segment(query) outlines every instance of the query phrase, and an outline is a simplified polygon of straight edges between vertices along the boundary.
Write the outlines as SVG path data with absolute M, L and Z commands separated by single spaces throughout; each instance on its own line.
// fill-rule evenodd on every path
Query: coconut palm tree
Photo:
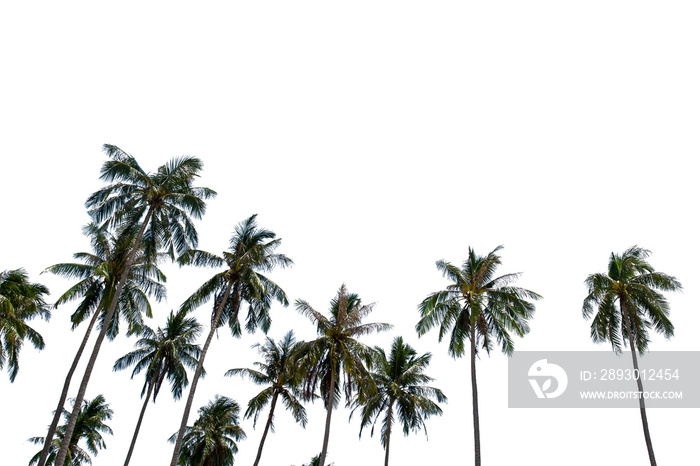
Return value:
M 217 193 L 207 188 L 196 187 L 192 185 L 202 168 L 202 162 L 194 157 L 181 157 L 173 159 L 151 174 L 144 171 L 133 157 L 114 145 L 104 145 L 104 151 L 110 159 L 102 166 L 101 179 L 111 184 L 90 195 L 85 204 L 95 222 L 107 224 L 124 232 L 135 232 L 134 244 L 126 258 L 122 273 L 114 293 L 115 298 L 111 302 L 105 316 L 105 321 L 110 322 L 115 311 L 123 288 L 128 278 L 129 272 L 141 247 L 148 258 L 155 258 L 160 250 L 173 259 L 176 252 L 180 254 L 197 244 L 197 233 L 191 218 L 200 219 L 206 208 L 205 199 L 214 197 Z M 83 377 L 76 399 L 76 407 L 72 411 L 65 437 L 70 438 L 88 383 L 108 327 L 104 325 L 97 338 Z M 65 438 L 56 461 L 64 461 L 68 444 Z
M 76 328 L 92 314 L 94 319 L 91 324 L 100 321 L 99 329 L 104 325 L 105 312 L 115 295 L 115 291 L 126 261 L 127 255 L 131 252 L 135 238 L 132 232 L 126 231 L 119 235 L 115 235 L 104 226 L 100 227 L 93 222 L 83 227 L 83 234 L 90 238 L 92 253 L 80 252 L 72 255 L 83 263 L 60 263 L 49 267 L 43 271 L 78 281 L 56 300 L 55 307 L 77 299 L 81 300 L 71 317 L 72 329 Z M 137 250 L 125 284 L 106 334 L 107 339 L 113 340 L 119 333 L 119 325 L 122 320 L 128 325 L 127 336 L 137 333 L 143 325 L 143 314 L 152 318 L 152 310 L 148 297 L 153 297 L 159 302 L 166 298 L 165 276 L 155 263 L 140 250 Z
M 105 325 L 105 313 L 112 299 L 125 262 L 134 240 L 134 234 L 113 235 L 105 228 L 100 228 L 92 222 L 83 228 L 83 233 L 91 239 L 92 253 L 82 252 L 74 254 L 74 258 L 81 260 L 84 263 L 61 263 L 49 267 L 45 271 L 68 278 L 78 279 L 78 282 L 57 299 L 56 307 L 69 301 L 83 298 L 71 318 L 73 330 L 92 314 L 91 318 L 80 345 L 67 374 L 53 419 L 50 425 L 40 463 L 45 461 L 52 443 L 54 434 L 61 416 L 72 378 L 96 322 L 100 319 L 100 328 Z M 139 251 L 130 270 L 114 314 L 109 324 L 106 335 L 108 339 L 113 340 L 119 332 L 119 322 L 122 318 L 128 325 L 128 335 L 138 331 L 143 325 L 142 313 L 151 318 L 152 312 L 148 296 L 154 296 L 158 302 L 165 297 L 165 276 L 143 253 Z
M 521 337 L 529 331 L 528 320 L 534 315 L 535 305 L 527 300 L 539 300 L 541 296 L 531 291 L 510 285 L 521 275 L 517 273 L 495 276 L 496 270 L 501 263 L 501 258 L 497 253 L 503 246 L 499 246 L 485 256 L 478 256 L 470 246 L 467 259 L 460 268 L 442 260 L 436 262 L 438 270 L 452 282 L 446 289 L 431 294 L 423 300 L 419 307 L 421 317 L 416 326 L 418 335 L 422 336 L 435 326 L 439 326 L 439 342 L 449 332 L 448 352 L 454 358 L 463 356 L 465 352 L 465 342 L 469 341 L 473 411 L 475 454 L 475 466 L 481 466 L 481 458 L 477 384 L 476 373 L 476 357 L 479 349 L 484 349 L 489 355 L 493 348 L 494 340 L 500 345 L 503 353 L 511 355 L 514 350 L 513 342 L 509 332 L 513 332 Z
M 636 245 L 619 254 L 612 253 L 609 259 L 607 273 L 590 274 L 585 282 L 589 292 L 583 303 L 583 316 L 587 319 L 593 318 L 591 326 L 591 337 L 594 342 L 610 342 L 614 351 L 619 354 L 622 350 L 622 344 L 629 344 L 634 370 L 639 370 L 636 352 L 642 354 L 647 350 L 649 342 L 649 330 L 653 329 L 668 338 L 673 336 L 674 328 L 669 319 L 669 305 L 661 291 L 682 291 L 682 285 L 676 278 L 655 270 L 647 261 L 651 252 Z M 656 462 L 648 426 L 644 398 L 639 396 L 640 411 L 645 440 L 651 465 L 655 466 Z M 642 378 L 637 378 L 638 392 L 643 392 Z
M 320 455 L 315 455 L 317 456 L 312 457 L 309 463 L 302 464 L 302 466 L 319 466 L 320 462 Z M 329 465 L 327 466 L 334 466 L 334 463 L 329 463 Z
M 425 419 L 433 414 L 442 415 L 442 410 L 433 399 L 441 403 L 446 402 L 447 398 L 441 390 L 425 385 L 435 379 L 423 374 L 433 356 L 429 353 L 418 356 L 414 348 L 404 342 L 402 337 L 396 337 L 393 341 L 389 358 L 382 348 L 376 346 L 371 375 L 378 390 L 361 403 L 357 397 L 354 401 L 353 414 L 356 409 L 361 409 L 361 422 L 360 437 L 365 427 L 372 424 L 372 436 L 378 419 L 384 413 L 382 424 L 381 442 L 385 450 L 385 466 L 389 465 L 389 451 L 392 428 L 394 421 L 394 409 L 403 428 L 404 435 L 408 435 L 410 431 L 423 428 L 426 433 Z
M 359 392 L 360 400 L 373 391 L 372 381 L 365 364 L 371 357 L 372 349 L 359 342 L 356 338 L 375 332 L 387 330 L 392 326 L 385 323 L 362 323 L 362 319 L 372 312 L 374 304 L 363 305 L 358 295 L 347 291 L 346 287 L 342 284 L 335 298 L 331 301 L 329 318 L 315 310 L 304 300 L 296 300 L 296 308 L 301 314 L 307 317 L 316 325 L 318 338 L 306 344 L 304 350 L 306 354 L 303 366 L 307 373 L 305 384 L 307 396 L 311 395 L 319 384 L 321 396 L 327 411 L 323 443 L 320 455 L 320 465 L 324 466 L 328 447 L 332 411 L 339 401 L 341 383 L 347 400 L 351 400 L 354 391 Z
M 248 311 L 246 323 L 247 330 L 252 333 L 259 327 L 266 333 L 271 323 L 269 312 L 273 299 L 287 307 L 288 303 L 286 295 L 281 288 L 261 273 L 272 271 L 276 266 L 287 267 L 293 264 L 292 260 L 282 254 L 274 253 L 281 243 L 274 232 L 257 227 L 256 214 L 237 225 L 231 238 L 229 249 L 219 256 L 200 250 L 191 250 L 183 254 L 178 261 L 181 265 L 192 265 L 224 268 L 208 280 L 181 305 L 181 309 L 188 312 L 207 302 L 213 296 L 214 300 L 210 330 L 204 345 L 186 403 L 170 466 L 176 466 L 195 392 L 206 354 L 217 328 L 227 324 L 234 336 L 240 335 L 239 312 L 243 301 L 248 302 Z
M 0 273 L 0 371 L 7 365 L 10 381 L 14 382 L 19 370 L 19 353 L 25 340 L 29 340 L 36 349 L 44 349 L 44 341 L 41 335 L 30 326 L 26 322 L 38 316 L 48 320 L 51 315 L 48 306 L 44 300 L 44 296 L 49 294 L 49 290 L 43 285 L 38 283 L 31 283 L 25 270 L 20 268 L 15 270 L 7 270 Z
M 215 399 L 199 410 L 199 417 L 192 427 L 186 428 L 183 444 L 179 456 L 178 465 L 187 466 L 232 466 L 234 461 L 234 455 L 239 450 L 236 442 L 246 438 L 246 434 L 239 425 L 238 421 L 240 408 L 236 402 L 226 397 L 217 395 Z M 169 441 L 174 442 L 177 434 L 173 434 Z
M 84 400 L 83 404 L 79 411 L 77 421 L 69 442 L 68 454 L 63 464 L 67 466 L 80 466 L 86 464 L 92 464 L 90 454 L 97 455 L 99 450 L 107 448 L 102 435 L 106 433 L 112 435 L 112 429 L 104 423 L 112 417 L 113 412 L 101 394 L 92 400 Z M 51 465 L 57 465 L 56 458 L 61 444 L 65 435 L 66 425 L 57 427 L 56 438 L 52 441 L 46 464 Z M 38 452 L 30 461 L 29 466 L 37 464 L 42 452 Z M 36 444 L 44 444 L 44 437 L 35 437 L 28 440 Z M 63 415 L 67 423 L 70 416 L 68 410 L 63 410 Z M 87 447 L 87 452 L 78 445 L 82 440 Z
M 129 464 L 149 399 L 151 395 L 154 403 L 165 379 L 169 381 L 172 394 L 176 400 L 181 397 L 183 388 L 189 383 L 185 367 L 192 369 L 196 368 L 198 359 L 201 353 L 200 347 L 195 342 L 201 333 L 201 325 L 192 317 L 187 317 L 185 311 L 179 311 L 176 315 L 171 311 L 169 315 L 164 330 L 159 327 L 156 331 L 145 325 L 141 332 L 141 337 L 136 343 L 137 350 L 133 351 L 118 359 L 113 366 L 113 370 L 122 370 L 133 365 L 132 378 L 145 369 L 145 380 L 141 395 L 145 396 L 144 401 L 125 462 L 125 466 Z
M 274 430 L 273 419 L 276 405 L 280 396 L 286 408 L 291 411 L 295 421 L 305 427 L 307 422 L 307 416 L 305 408 L 299 400 L 302 395 L 300 391 L 301 374 L 297 358 L 301 346 L 296 341 L 293 331 L 289 331 L 278 344 L 272 339 L 267 337 L 263 345 L 258 344 L 254 346 L 265 361 L 254 363 L 260 370 L 238 368 L 227 371 L 226 376 L 240 375 L 249 377 L 255 384 L 267 386 L 262 391 L 249 401 L 245 414 L 246 418 L 254 417 L 254 428 L 260 413 L 266 405 L 270 402 L 270 410 L 259 446 L 254 466 L 258 466 L 267 434 L 270 429 Z

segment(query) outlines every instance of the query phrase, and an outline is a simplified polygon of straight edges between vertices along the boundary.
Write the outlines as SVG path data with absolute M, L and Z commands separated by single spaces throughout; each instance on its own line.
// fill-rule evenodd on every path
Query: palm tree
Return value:
M 247 376 L 256 384 L 267 387 L 249 401 L 245 414 L 246 418 L 254 417 L 254 428 L 260 413 L 266 405 L 270 402 L 270 410 L 255 460 L 254 466 L 259 464 L 265 440 L 270 428 L 274 431 L 273 420 L 275 409 L 279 396 L 287 409 L 291 410 L 294 420 L 305 427 L 307 422 L 306 410 L 299 400 L 302 395 L 300 391 L 301 372 L 298 365 L 297 356 L 299 352 L 300 344 L 297 344 L 293 331 L 289 331 L 278 344 L 268 336 L 264 345 L 256 344 L 254 346 L 265 361 L 254 363 L 261 371 L 237 368 L 228 370 L 225 375 L 230 376 L 236 375 Z
M 154 259 L 159 251 L 163 251 L 172 258 L 197 244 L 197 235 L 191 217 L 198 219 L 204 214 L 206 207 L 204 200 L 217 194 L 210 189 L 191 186 L 198 176 L 203 163 L 195 157 L 182 157 L 173 159 L 161 167 L 153 174 L 146 173 L 131 155 L 112 145 L 104 145 L 104 151 L 110 159 L 102 166 L 101 179 L 111 184 L 91 195 L 86 202 L 90 214 L 95 222 L 108 224 L 123 231 L 136 232 L 133 246 L 126 258 L 122 273 L 114 293 L 115 298 L 111 302 L 105 316 L 105 321 L 110 323 L 138 250 L 143 246 L 144 255 Z M 108 327 L 104 325 L 97 338 L 76 398 L 76 404 L 67 427 L 66 437 L 70 438 L 88 383 Z M 68 445 L 65 438 L 56 461 L 60 463 L 65 459 Z
M 307 464 L 302 464 L 302 466 L 319 466 L 320 464 L 320 455 L 315 455 L 317 456 L 312 457 L 309 463 Z M 329 465 L 327 466 L 334 466 L 334 463 L 329 463 Z
M 320 465 L 324 466 L 328 447 L 332 411 L 339 401 L 341 383 L 348 402 L 351 398 L 354 390 L 358 390 L 362 401 L 366 394 L 372 392 L 371 379 L 364 363 L 371 358 L 372 349 L 359 342 L 357 338 L 373 332 L 388 330 L 392 326 L 384 323 L 375 323 L 363 324 L 362 319 L 372 312 L 374 304 L 363 305 L 358 295 L 347 291 L 346 287 L 342 284 L 335 298 L 330 303 L 330 319 L 315 310 L 304 300 L 296 300 L 296 307 L 299 312 L 307 317 L 316 325 L 318 338 L 305 345 L 307 374 L 305 385 L 307 396 L 311 395 L 319 384 L 322 399 L 327 412 L 323 443 L 320 455 Z M 369 389 L 363 386 L 370 384 Z
M 376 347 L 371 375 L 377 387 L 377 391 L 362 403 L 356 397 L 353 410 L 361 408 L 361 423 L 360 436 L 364 427 L 372 423 L 372 436 L 377 421 L 382 413 L 385 413 L 382 424 L 381 442 L 385 450 L 385 466 L 389 465 L 389 453 L 390 441 L 394 419 L 394 405 L 405 436 L 411 431 L 423 428 L 427 434 L 424 420 L 432 414 L 442 415 L 442 410 L 432 399 L 442 403 L 448 400 L 441 390 L 425 385 L 435 379 L 423 374 L 433 356 L 429 352 L 418 357 L 416 351 L 410 345 L 405 344 L 402 337 L 395 337 L 388 360 L 383 349 Z
M 40 460 L 40 465 L 46 460 L 68 393 L 71 381 L 95 323 L 100 319 L 100 328 L 105 325 L 105 313 L 112 299 L 125 262 L 134 240 L 134 235 L 124 234 L 116 237 L 103 228 L 91 223 L 83 228 L 83 233 L 91 239 L 92 253 L 82 252 L 74 254 L 74 258 L 81 260 L 84 263 L 61 263 L 49 267 L 44 271 L 65 277 L 79 279 L 77 283 L 64 293 L 56 302 L 56 307 L 69 301 L 83 298 L 71 318 L 73 330 L 92 313 L 87 329 L 66 377 L 54 416 L 49 428 Z M 165 297 L 165 275 L 140 251 L 135 258 L 117 305 L 114 315 L 109 324 L 106 335 L 112 341 L 118 333 L 120 316 L 128 323 L 128 335 L 132 334 L 143 326 L 142 314 L 152 317 L 152 312 L 148 296 L 154 296 L 158 302 Z
M 584 282 L 588 288 L 588 294 L 583 303 L 583 316 L 587 319 L 593 317 L 591 328 L 591 337 L 594 342 L 610 342 L 614 351 L 619 354 L 622 350 L 622 344 L 629 344 L 635 371 L 639 371 L 636 351 L 642 354 L 648 349 L 649 340 L 648 330 L 653 329 L 668 338 L 673 336 L 674 328 L 669 319 L 669 304 L 660 291 L 682 291 L 682 284 L 673 277 L 657 271 L 646 261 L 651 252 L 636 245 L 619 254 L 612 253 L 609 260 L 607 273 L 590 274 Z M 644 398 L 640 396 L 639 403 L 645 440 L 651 465 L 656 465 L 646 414 Z M 639 392 L 643 392 L 642 378 L 636 378 Z
M 111 428 L 104 423 L 111 418 L 113 413 L 102 394 L 91 400 L 84 400 L 83 404 L 79 411 L 77 421 L 69 442 L 68 454 L 63 464 L 67 466 L 78 466 L 92 463 L 90 455 L 77 444 L 84 440 L 88 450 L 92 455 L 97 455 L 99 450 L 106 448 L 102 433 L 112 434 Z M 51 447 L 46 462 L 50 465 L 56 465 L 57 454 L 65 435 L 66 425 L 57 427 L 56 437 L 51 443 Z M 37 464 L 42 452 L 38 452 L 30 461 L 29 466 Z M 43 437 L 35 437 L 28 440 L 36 444 L 43 444 L 45 440 Z M 70 416 L 68 410 L 62 410 L 66 423 Z
M 144 415 L 149 399 L 153 395 L 154 404 L 165 378 L 170 382 L 171 392 L 176 400 L 181 397 L 183 388 L 189 383 L 187 378 L 186 367 L 194 370 L 201 352 L 199 346 L 194 343 L 201 333 L 201 326 L 193 317 L 187 318 L 185 311 L 180 311 L 175 315 L 171 310 L 164 329 L 159 328 L 155 331 L 145 325 L 141 332 L 141 337 L 136 343 L 137 350 L 131 352 L 116 361 L 113 367 L 114 371 L 124 369 L 133 365 L 132 378 L 145 369 L 145 380 L 141 395 L 145 395 L 144 401 L 125 462 L 125 466 L 129 464 Z
M 419 307 L 421 318 L 415 327 L 420 337 L 435 326 L 439 326 L 439 342 L 450 331 L 448 351 L 453 358 L 464 356 L 466 339 L 470 344 L 472 396 L 475 450 L 475 466 L 481 466 L 480 438 L 476 370 L 476 356 L 479 348 L 483 348 L 490 355 L 495 339 L 504 354 L 511 355 L 514 350 L 513 342 L 509 332 L 514 332 L 520 337 L 529 332 L 528 320 L 534 315 L 535 306 L 527 300 L 539 300 L 541 296 L 531 291 L 511 285 L 521 274 L 515 273 L 495 277 L 496 269 L 501 263 L 501 258 L 497 253 L 503 246 L 499 246 L 485 256 L 478 256 L 470 246 L 467 259 L 460 268 L 442 260 L 436 262 L 437 267 L 452 283 L 444 290 L 433 293 L 423 300 Z
M 6 363 L 10 381 L 14 382 L 19 370 L 19 353 L 25 339 L 29 340 L 36 349 L 44 349 L 44 341 L 41 335 L 26 323 L 28 321 L 38 316 L 48 320 L 51 315 L 48 306 L 44 300 L 44 296 L 49 294 L 49 290 L 43 284 L 31 283 L 25 270 L 20 268 L 15 270 L 7 270 L 0 273 L 0 370 L 4 369 Z
M 238 420 L 240 408 L 236 402 L 226 397 L 217 395 L 215 399 L 199 410 L 199 417 L 192 427 L 187 427 L 181 451 L 179 457 L 178 465 L 187 466 L 232 466 L 234 461 L 234 455 L 239 450 L 236 442 L 246 438 L 246 434 L 238 424 Z M 169 441 L 174 442 L 177 434 L 173 434 Z
M 178 260 L 181 265 L 191 265 L 225 268 L 208 280 L 182 304 L 181 309 L 188 312 L 207 302 L 210 298 L 214 297 L 214 303 L 210 330 L 204 345 L 189 393 L 177 437 L 170 466 L 176 466 L 195 392 L 206 354 L 217 328 L 228 323 L 233 336 L 240 335 L 239 312 L 243 300 L 248 303 L 247 330 L 252 333 L 259 325 L 266 333 L 271 323 L 269 312 L 273 299 L 287 307 L 288 303 L 286 295 L 280 287 L 260 272 L 271 272 L 276 266 L 287 267 L 294 263 L 283 254 L 275 253 L 281 242 L 274 232 L 257 227 L 255 214 L 236 226 L 228 251 L 224 252 L 222 257 L 200 250 L 191 250 L 182 255 Z

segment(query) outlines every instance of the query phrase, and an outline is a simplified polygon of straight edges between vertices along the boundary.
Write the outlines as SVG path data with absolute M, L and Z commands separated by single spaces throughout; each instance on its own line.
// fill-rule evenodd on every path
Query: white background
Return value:
M 651 350 L 698 350 L 697 174 L 691 161 L 698 155 L 700 7 L 691 1 L 366 1 L 296 1 L 167 3 L 25 2 L 0 6 L 0 193 L 1 197 L 0 270 L 25 267 L 33 280 L 49 285 L 53 302 L 72 282 L 39 272 L 90 247 L 80 228 L 89 220 L 82 203 L 100 184 L 101 144 L 118 144 L 151 172 L 174 155 L 196 155 L 206 163 L 199 184 L 219 191 L 199 227 L 201 249 L 223 252 L 235 224 L 256 212 L 261 225 L 283 237 L 282 249 L 297 265 L 272 275 L 293 300 L 301 297 L 323 312 L 342 283 L 377 307 L 367 320 L 394 323 L 393 331 L 364 340 L 387 347 L 397 334 L 434 359 L 428 371 L 450 399 L 443 416 L 428 420 L 429 442 L 423 434 L 392 437 L 391 464 L 473 464 L 473 441 L 468 359 L 452 360 L 434 331 L 418 340 L 414 330 L 420 300 L 447 285 L 433 265 L 438 258 L 460 263 L 471 245 L 482 255 L 503 243 L 503 273 L 525 272 L 518 284 L 542 294 L 529 336 L 516 341 L 516 350 L 609 350 L 590 341 L 589 324 L 580 317 L 586 275 L 604 271 L 610 253 L 638 244 L 654 252 L 650 263 L 684 283 L 685 293 L 670 296 L 675 339 L 653 335 Z M 477 361 L 484 465 L 636 465 L 648 462 L 638 410 L 507 409 L 507 357 L 497 353 Z M 69 332 L 73 303 L 56 309 L 51 322 L 33 322 L 47 342 L 44 352 L 25 346 L 16 383 L 0 375 L 2 464 L 25 465 L 38 448 L 25 440 L 45 433 L 66 373 L 85 327 Z M 132 349 L 135 340 L 122 336 L 104 345 L 86 397 L 102 393 L 115 411 L 107 446 L 93 462 L 99 466 L 122 465 L 141 404 L 142 379 L 110 371 L 114 360 Z M 210 374 L 198 387 L 193 413 L 218 393 L 236 399 L 243 407 L 258 388 L 240 379 L 222 377 L 226 368 L 249 367 L 258 356 L 248 348 L 263 337 L 260 333 L 236 341 L 222 329 L 204 364 Z M 275 466 L 302 465 L 321 449 L 325 412 L 319 402 L 309 407 L 310 422 L 305 431 L 279 410 L 276 433 L 268 438 L 261 464 Z M 654 409 L 648 414 L 657 460 L 664 465 L 696 464 L 697 409 Z M 164 391 L 148 409 L 132 465 L 168 464 L 173 447 L 166 440 L 177 429 L 184 405 Z M 339 466 L 380 463 L 384 456 L 378 437 L 358 436 L 358 419 L 342 407 L 333 417 L 328 458 Z M 154 328 L 214 271 L 163 267 L 169 278 L 167 303 L 156 304 Z M 300 339 L 313 339 L 316 330 L 291 307 L 274 306 L 271 336 L 277 339 L 292 327 Z M 240 443 L 236 464 L 252 464 L 263 426 L 243 420 L 248 439 Z M 211 312 L 208 305 L 194 313 L 205 324 Z

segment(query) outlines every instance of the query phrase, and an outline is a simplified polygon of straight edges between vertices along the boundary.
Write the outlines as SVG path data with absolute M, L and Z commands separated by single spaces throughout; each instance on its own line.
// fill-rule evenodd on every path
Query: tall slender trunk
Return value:
M 321 452 L 319 460 L 319 466 L 325 466 L 325 461 L 327 453 L 329 438 L 331 417 L 333 409 L 334 394 L 335 386 L 335 373 L 331 372 L 331 379 L 329 392 L 329 396 L 327 408 L 327 412 L 323 443 Z
M 471 336 L 471 380 L 472 388 L 473 410 L 474 436 L 475 460 L 475 466 L 481 466 L 480 438 L 478 404 L 477 384 L 476 373 L 476 350 L 475 325 L 472 323 L 470 332 Z
M 64 384 L 54 416 L 45 439 L 44 446 L 37 466 L 44 466 L 45 462 L 47 458 L 56 429 L 61 416 L 72 378 L 90 336 L 92 330 L 102 308 L 95 309 L 93 316 L 90 321 L 85 334 L 66 377 Z
M 206 341 L 202 349 L 191 385 L 181 423 L 175 445 L 171 462 L 171 466 L 176 466 L 177 464 L 187 422 L 191 409 L 198 381 L 201 374 L 204 361 L 207 352 L 217 328 L 222 312 L 233 286 L 232 280 L 227 287 L 221 303 L 218 308 L 214 317 L 211 328 Z M 233 320 L 237 318 L 238 308 L 236 304 Z
M 125 461 L 124 466 L 128 465 L 130 461 L 135 445 L 140 429 L 145 412 L 151 395 L 153 390 L 154 383 L 149 383 L 149 387 L 139 416 L 135 430 Z
M 72 413 L 71 414 L 55 464 L 60 465 L 64 464 L 69 444 L 85 394 L 101 345 L 104 339 L 117 306 L 121 292 L 128 278 L 129 273 L 135 259 L 140 242 L 144 232 L 153 214 L 153 208 L 150 208 L 143 223 L 140 228 L 131 250 L 128 255 L 123 271 L 114 294 L 111 300 L 110 305 L 101 330 L 96 341 L 82 380 Z
M 262 437 L 260 443 L 256 458 L 253 466 L 258 466 L 261 456 L 263 448 L 264 443 L 270 427 L 272 423 L 273 416 L 277 400 L 279 393 L 275 392 L 272 400 L 269 414 Z
M 637 386 L 640 393 L 639 399 L 639 403 L 642 422 L 646 445 L 651 466 L 656 466 L 656 462 L 651 439 L 646 414 L 646 409 L 643 394 L 643 387 L 641 377 L 637 377 Z M 627 329 L 627 335 L 630 346 L 635 373 L 639 375 L 639 370 L 634 341 L 631 330 L 631 320 L 627 311 L 625 302 L 623 296 L 620 299 L 620 306 Z
M 392 418 L 392 414 L 393 400 L 389 405 L 387 412 L 387 430 L 385 448 L 385 466 L 388 466 L 389 462 L 390 440 L 391 432 Z

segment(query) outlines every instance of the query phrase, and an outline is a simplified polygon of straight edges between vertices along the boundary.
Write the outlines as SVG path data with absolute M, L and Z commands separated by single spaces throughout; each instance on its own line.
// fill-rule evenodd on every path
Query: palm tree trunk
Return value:
M 656 462 L 651 439 L 646 414 L 646 409 L 643 394 L 643 387 L 641 377 L 637 377 L 637 386 L 640 394 L 639 399 L 639 403 L 642 422 L 646 445 L 651 466 L 656 466 Z M 620 305 L 627 330 L 627 335 L 632 355 L 633 365 L 636 374 L 639 374 L 639 370 L 634 341 L 631 331 L 631 320 L 627 311 L 625 303 L 623 298 L 620 298 Z
M 478 404 L 477 384 L 476 373 L 476 350 L 475 329 L 475 325 L 471 324 L 471 380 L 472 388 L 473 410 L 474 436 L 475 460 L 475 466 L 481 466 L 480 438 Z
M 46 461 L 57 426 L 61 416 L 70 385 L 71 380 L 87 343 L 90 335 L 101 309 L 99 307 L 95 311 L 93 316 L 90 321 L 83 339 L 75 356 L 72 364 L 67 374 L 55 413 L 47 434 L 38 464 L 38 466 L 44 466 Z
M 201 374 L 205 357 L 217 328 L 222 312 L 232 288 L 233 282 L 229 282 L 222 300 L 212 321 L 212 325 L 206 341 L 202 349 L 190 388 L 189 393 L 175 445 L 171 462 L 171 466 L 176 466 L 177 464 L 187 422 L 191 409 L 198 381 Z M 238 308 L 237 305 L 233 319 L 237 318 Z
M 75 404 L 68 423 L 64 436 L 55 464 L 60 465 L 64 464 L 68 449 L 69 444 L 85 394 L 101 345 L 107 332 L 108 328 L 117 306 L 121 292 L 128 278 L 129 273 L 135 259 L 140 242 L 144 232 L 153 213 L 153 208 L 150 208 L 143 223 L 140 228 L 131 251 L 128 256 L 121 276 L 114 294 L 111 299 L 109 309 L 105 318 L 104 324 L 97 338 L 76 398 Z
M 124 466 L 128 466 L 135 446 L 136 441 L 149 400 L 152 393 L 154 384 L 149 382 L 149 388 L 147 393 L 145 397 L 145 400 L 140 413 L 135 430 L 125 461 Z
M 271 402 L 270 412 L 266 424 L 260 443 L 256 458 L 253 466 L 258 466 L 261 456 L 263 448 L 264 443 L 270 427 L 272 423 L 273 417 L 274 412 L 278 396 L 278 392 L 275 393 Z
M 335 386 L 335 373 L 332 372 L 329 392 L 329 396 L 327 408 L 327 413 L 325 426 L 324 437 L 321 454 L 319 460 L 319 466 L 325 466 L 325 461 L 327 453 L 329 438 L 331 417 L 333 409 L 334 394 Z
M 388 466 L 389 462 L 390 440 L 391 433 L 392 415 L 392 411 L 393 401 L 389 406 L 387 412 L 387 430 L 385 446 L 385 466 Z

